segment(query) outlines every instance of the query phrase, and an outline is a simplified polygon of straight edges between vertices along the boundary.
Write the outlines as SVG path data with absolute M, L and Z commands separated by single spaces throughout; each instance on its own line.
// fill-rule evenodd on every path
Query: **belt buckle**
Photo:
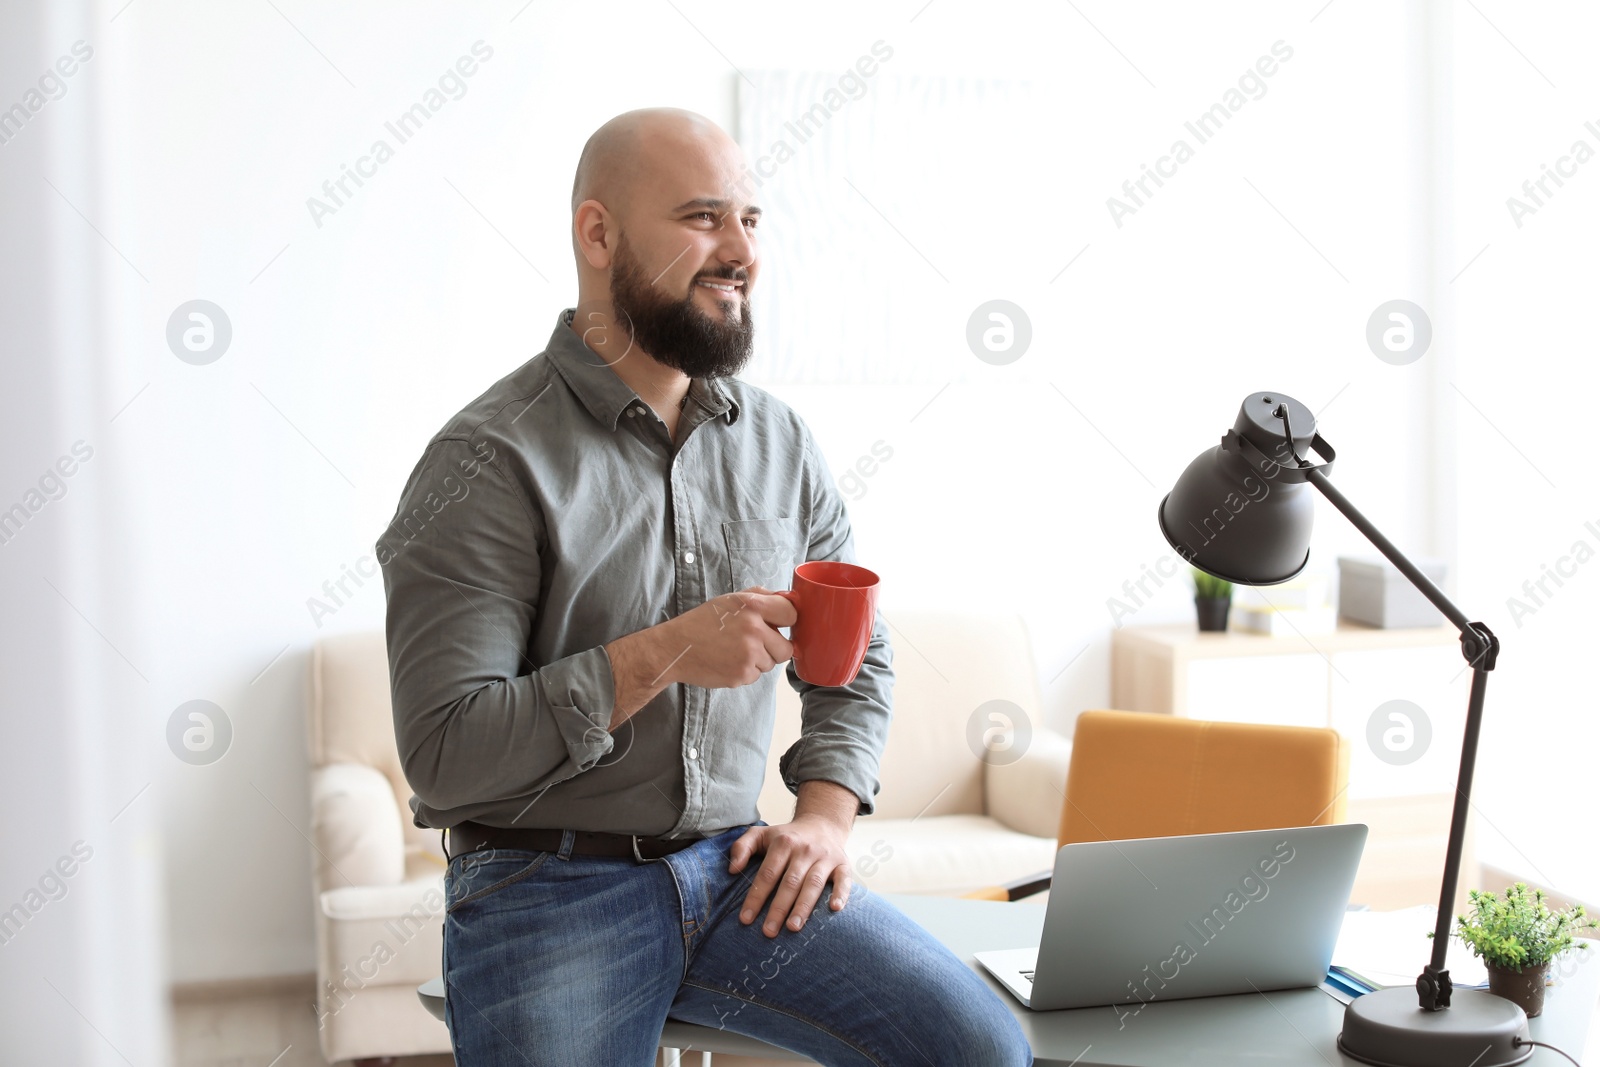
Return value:
M 630 834 L 630 840 L 634 857 L 638 863 L 642 864 L 648 862 L 655 862 L 661 858 L 647 859 L 642 856 L 639 847 L 639 836 L 635 834 Z

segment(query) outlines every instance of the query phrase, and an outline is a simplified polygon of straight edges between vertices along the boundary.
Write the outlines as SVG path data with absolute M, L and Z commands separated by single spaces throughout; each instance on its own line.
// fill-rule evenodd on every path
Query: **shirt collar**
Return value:
M 623 412 L 640 398 L 611 368 L 600 355 L 589 348 L 572 326 L 575 309 L 565 309 L 560 315 L 545 351 L 566 382 L 594 418 L 608 429 L 614 431 Z M 739 406 L 722 380 L 711 378 L 692 378 L 687 399 L 713 416 L 723 414 L 730 424 L 739 416 Z

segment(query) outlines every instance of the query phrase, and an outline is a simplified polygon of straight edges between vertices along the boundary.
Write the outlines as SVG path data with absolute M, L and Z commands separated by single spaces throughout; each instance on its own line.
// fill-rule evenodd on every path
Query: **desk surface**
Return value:
M 1110 1007 L 1044 1012 L 1027 1010 L 972 959 L 975 951 L 1030 947 L 1039 944 L 1045 910 L 1042 905 L 889 894 L 884 895 L 979 972 L 1016 1015 L 1035 1052 L 1037 1067 L 1124 1067 L 1183 1064 L 1210 1065 L 1247 1062 L 1276 1067 L 1357 1067 L 1357 1062 L 1340 1054 L 1334 1041 L 1342 1026 L 1344 1006 L 1317 988 L 1147 1004 L 1135 1015 L 1122 1018 Z M 1581 1056 L 1600 987 L 1600 952 L 1593 945 L 1558 983 L 1548 989 L 1544 1013 L 1531 1021 L 1532 1037 Z M 662 1037 L 665 1046 L 793 1059 L 793 1055 L 741 1036 L 672 1021 Z M 1555 1054 L 1538 1048 L 1528 1067 L 1566 1064 Z

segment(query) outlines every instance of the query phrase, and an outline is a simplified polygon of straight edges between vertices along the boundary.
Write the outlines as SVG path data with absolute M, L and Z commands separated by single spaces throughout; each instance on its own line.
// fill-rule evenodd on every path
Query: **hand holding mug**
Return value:
M 673 681 L 708 688 L 730 688 L 752 684 L 764 673 L 790 658 L 791 647 L 778 628 L 794 624 L 795 610 L 782 595 L 759 587 L 752 588 L 714 598 L 662 626 L 673 634 L 656 655 L 672 662 L 663 673 Z

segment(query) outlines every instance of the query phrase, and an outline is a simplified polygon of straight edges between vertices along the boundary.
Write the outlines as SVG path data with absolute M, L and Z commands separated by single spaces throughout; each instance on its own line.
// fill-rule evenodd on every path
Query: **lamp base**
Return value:
M 1431 1012 L 1420 1009 L 1415 989 L 1395 986 L 1358 997 L 1347 1006 L 1338 1048 L 1348 1057 L 1378 1067 L 1457 1067 L 1469 1063 L 1477 1067 L 1507 1067 L 1527 1061 L 1533 1054 L 1527 1017 L 1521 1008 L 1505 999 L 1479 990 L 1456 988 L 1449 1008 Z

